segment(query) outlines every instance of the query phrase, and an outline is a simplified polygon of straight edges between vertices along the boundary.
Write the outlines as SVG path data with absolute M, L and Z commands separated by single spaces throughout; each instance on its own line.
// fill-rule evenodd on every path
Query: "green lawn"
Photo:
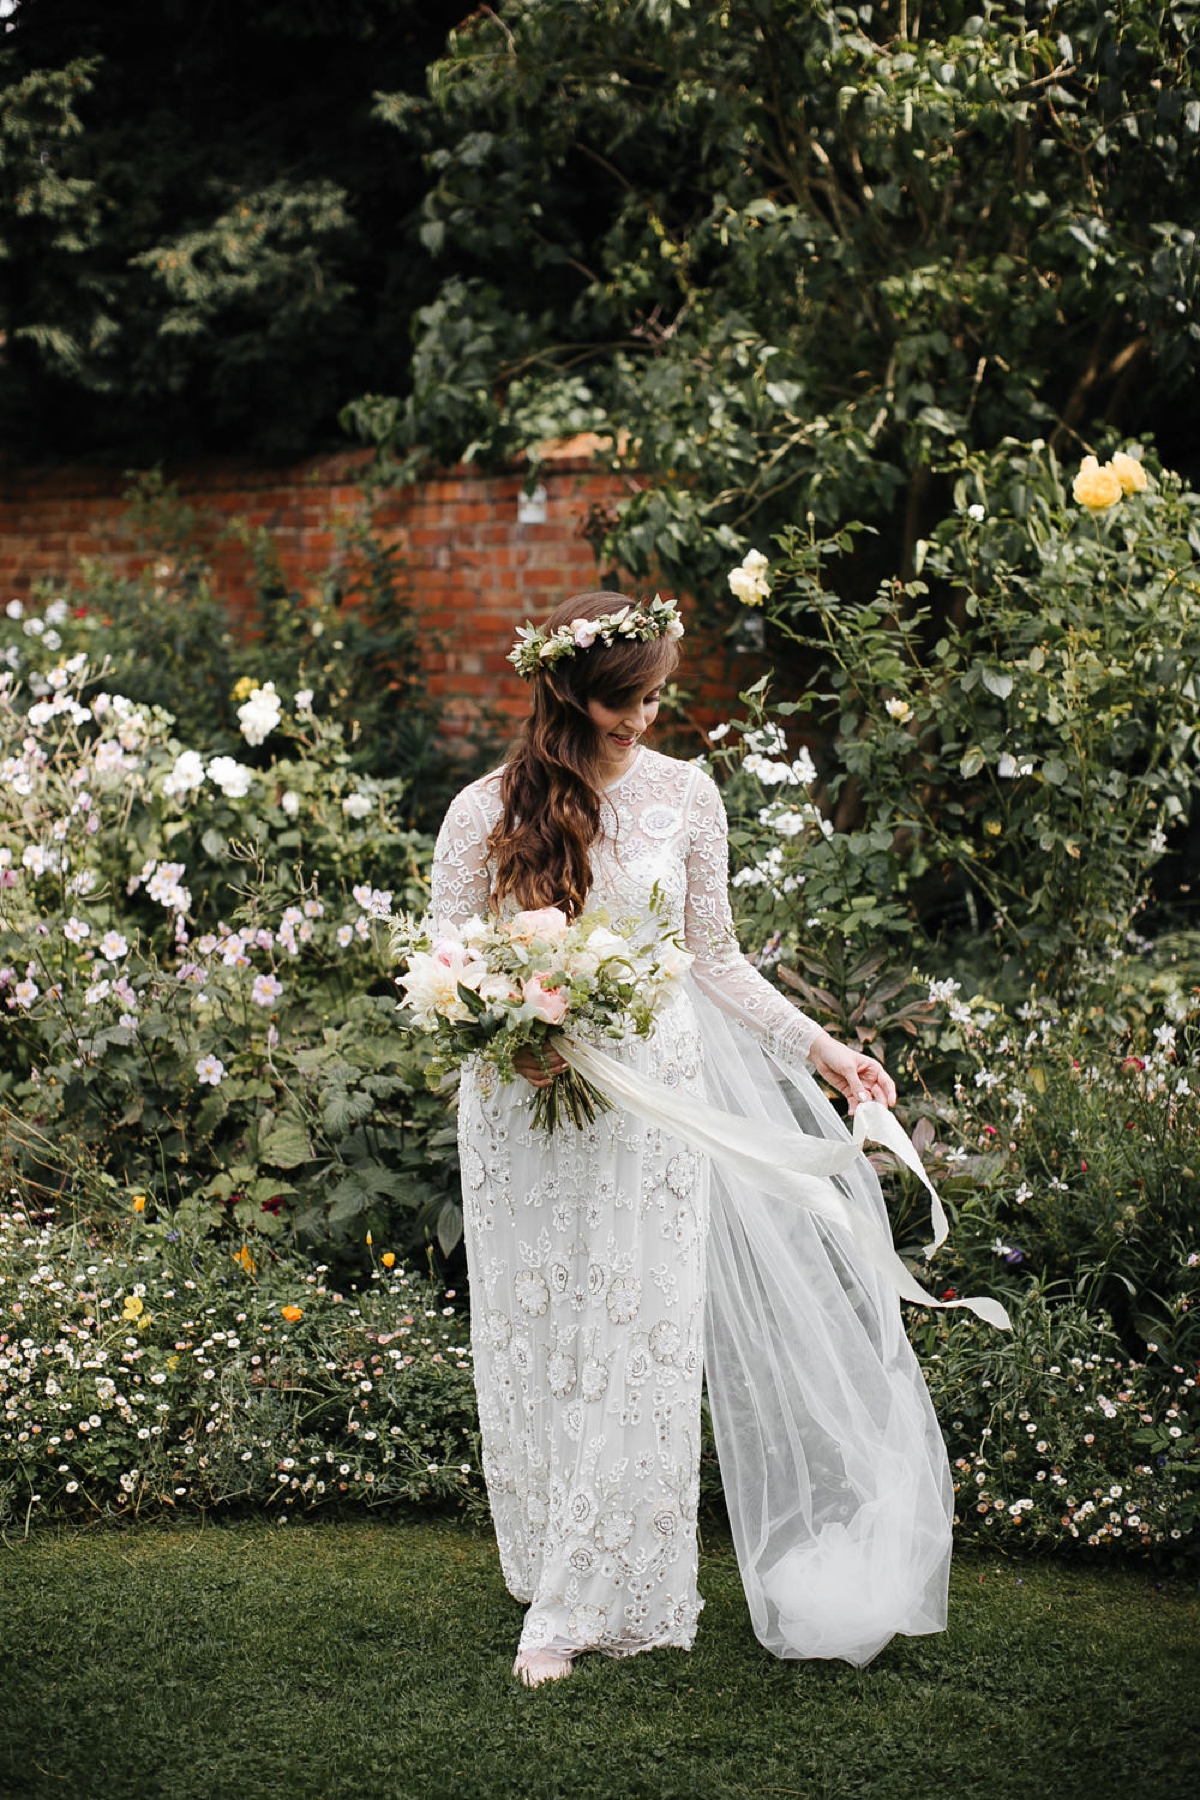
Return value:
M 492 1541 L 449 1523 L 394 1525 L 381 1522 L 278 1527 L 257 1523 L 90 1534 L 50 1533 L 0 1548 L 0 1794 L 7 1800 L 135 1795 L 141 1800 L 251 1800 L 284 1793 L 296 1800 L 411 1800 L 508 1795 L 553 1800 L 714 1800 L 726 1796 L 870 1797 L 874 1800 L 1108 1800 L 1168 1800 L 1200 1793 L 1200 1594 L 1177 1582 L 1158 1589 L 1147 1575 L 961 1558 L 954 1575 L 950 1632 L 936 1639 L 895 1641 L 868 1670 L 774 1662 L 752 1640 L 729 1544 L 709 1542 L 700 1580 L 708 1602 L 694 1653 L 659 1652 L 619 1664 L 588 1657 L 568 1682 L 530 1693 L 509 1677 L 520 1612 L 503 1590 Z

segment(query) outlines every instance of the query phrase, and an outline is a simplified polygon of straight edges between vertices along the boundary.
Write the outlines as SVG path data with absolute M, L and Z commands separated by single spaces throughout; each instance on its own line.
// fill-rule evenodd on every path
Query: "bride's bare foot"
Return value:
M 519 1652 L 513 1667 L 513 1672 L 527 1687 L 535 1687 L 547 1681 L 562 1679 L 573 1671 L 573 1654 L 544 1649 Z

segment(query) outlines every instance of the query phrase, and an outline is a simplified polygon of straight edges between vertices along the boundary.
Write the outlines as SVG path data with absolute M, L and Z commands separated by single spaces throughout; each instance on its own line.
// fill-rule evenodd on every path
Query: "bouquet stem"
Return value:
M 612 1109 L 612 1102 L 590 1082 L 570 1067 L 560 1073 L 545 1087 L 535 1089 L 532 1108 L 533 1125 L 551 1135 L 566 1120 L 579 1129 L 594 1122 L 598 1114 Z

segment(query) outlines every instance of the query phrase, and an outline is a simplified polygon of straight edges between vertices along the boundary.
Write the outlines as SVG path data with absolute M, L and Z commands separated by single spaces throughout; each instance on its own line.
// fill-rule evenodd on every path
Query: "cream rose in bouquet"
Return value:
M 396 979 L 411 1026 L 433 1033 L 436 1046 L 426 1074 L 433 1087 L 473 1056 L 493 1063 L 504 1081 L 515 1078 L 514 1054 L 530 1047 L 547 1067 L 547 1049 L 555 1034 L 581 1028 L 590 1039 L 651 1035 L 658 1012 L 674 993 L 693 960 L 676 935 L 661 924 L 656 898 L 649 920 L 614 922 L 605 909 L 589 910 L 572 922 L 556 907 L 526 910 L 509 917 L 474 918 L 435 933 L 428 921 L 405 917 L 392 922 L 392 949 L 404 968 Z M 612 1104 L 576 1071 L 568 1068 L 533 1095 L 533 1123 L 551 1132 L 565 1119 L 580 1128 Z

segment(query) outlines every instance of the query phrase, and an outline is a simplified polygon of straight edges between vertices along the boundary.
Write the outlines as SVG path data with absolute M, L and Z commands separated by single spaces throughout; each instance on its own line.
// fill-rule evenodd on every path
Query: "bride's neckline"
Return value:
M 632 760 L 623 772 L 612 781 L 604 785 L 601 791 L 606 794 L 612 794 L 628 780 L 639 766 L 644 754 L 645 746 L 639 743 L 636 748 Z

